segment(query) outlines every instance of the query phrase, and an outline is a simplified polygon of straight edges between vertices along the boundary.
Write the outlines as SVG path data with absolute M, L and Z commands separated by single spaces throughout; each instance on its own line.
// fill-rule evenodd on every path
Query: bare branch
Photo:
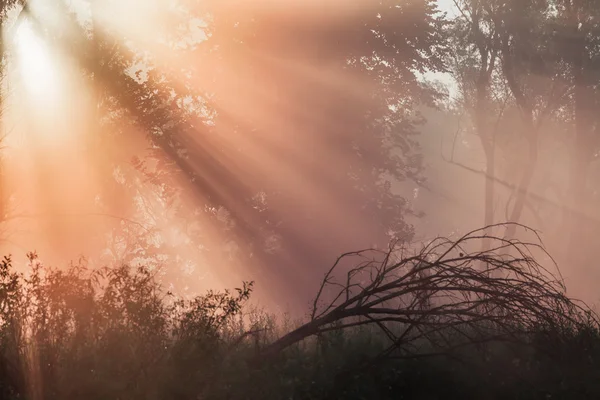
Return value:
M 557 329 L 568 329 L 581 325 L 590 314 L 586 305 L 568 298 L 559 272 L 551 256 L 545 251 L 539 234 L 526 226 L 511 223 L 494 225 L 471 231 L 454 241 L 446 238 L 437 238 L 425 244 L 411 256 L 396 257 L 397 246 L 386 252 L 368 250 L 348 253 L 339 258 L 323 280 L 314 303 L 310 321 L 271 344 L 258 357 L 264 360 L 309 337 L 332 331 L 368 326 L 378 329 L 391 344 L 384 354 L 391 357 L 407 357 L 424 340 L 438 352 L 451 352 L 452 348 L 489 340 L 522 340 L 541 326 Z M 533 240 L 528 242 L 487 235 L 490 229 L 511 226 L 522 228 L 532 235 Z M 354 257 L 364 260 L 344 273 L 339 270 L 341 260 Z M 555 272 L 537 262 L 536 255 L 547 258 Z M 490 240 L 492 245 L 487 249 L 476 250 L 483 239 Z M 335 278 L 340 271 L 344 275 L 342 283 Z M 483 264 L 486 268 L 485 272 L 478 267 Z

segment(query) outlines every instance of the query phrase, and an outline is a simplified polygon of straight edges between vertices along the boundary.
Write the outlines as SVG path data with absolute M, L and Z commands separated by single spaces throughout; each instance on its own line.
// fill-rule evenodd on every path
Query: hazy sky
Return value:
M 441 11 L 448 12 L 449 15 L 452 15 L 454 12 L 454 1 L 452 0 L 438 0 L 438 4 Z

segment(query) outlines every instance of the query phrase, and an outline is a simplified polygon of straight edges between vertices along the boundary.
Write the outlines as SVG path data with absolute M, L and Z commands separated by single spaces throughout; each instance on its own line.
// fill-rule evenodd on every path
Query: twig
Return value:
M 535 260 L 534 251 L 546 256 L 556 268 L 556 263 L 545 250 L 538 232 L 518 223 L 504 223 L 473 230 L 455 241 L 445 238 L 438 238 L 426 244 L 412 256 L 393 261 L 396 247 L 386 252 L 363 251 L 347 253 L 338 258 L 323 280 L 314 303 L 310 321 L 272 343 L 255 359 L 256 363 L 264 362 L 289 347 L 309 337 L 330 332 L 367 326 L 380 330 L 391 344 L 382 357 L 388 357 L 397 352 L 412 358 L 410 349 L 419 341 L 426 340 L 439 352 L 450 354 L 454 348 L 482 341 L 503 340 L 517 340 L 525 344 L 529 334 L 541 325 L 560 330 L 583 325 L 590 312 L 585 304 L 568 299 L 559 269 L 556 275 Z M 535 237 L 533 242 L 527 242 L 485 234 L 490 228 L 523 228 Z M 335 278 L 341 261 L 350 257 L 364 260 L 345 273 L 342 282 Z M 491 246 L 485 250 L 469 251 L 470 248 L 480 248 L 474 244 L 485 239 L 491 241 Z M 487 265 L 487 272 L 475 267 L 482 264 Z M 379 260 L 369 258 L 369 254 L 380 256 Z M 598 319 L 592 315 L 593 324 L 598 325 Z M 417 352 L 419 357 L 426 356 L 424 352 Z

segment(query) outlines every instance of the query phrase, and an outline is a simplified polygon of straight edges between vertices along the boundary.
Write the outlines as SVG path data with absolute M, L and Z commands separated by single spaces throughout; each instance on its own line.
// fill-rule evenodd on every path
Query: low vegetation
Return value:
M 541 245 L 486 237 L 492 245 L 489 249 L 476 250 L 486 230 L 477 230 L 456 240 L 438 239 L 415 251 L 397 246 L 386 252 L 373 250 L 344 254 L 325 276 L 307 321 L 294 322 L 253 309 L 247 304 L 254 284 L 246 283 L 233 291 L 210 292 L 192 299 L 181 299 L 163 290 L 148 269 L 123 267 L 91 270 L 80 264 L 59 271 L 40 264 L 35 254 L 30 254 L 30 269 L 25 273 L 16 272 L 8 256 L 0 265 L 0 399 L 443 399 L 452 398 L 495 399 L 600 398 L 600 332 L 597 318 L 586 306 L 566 297 L 564 288 L 551 272 L 534 260 L 545 257 Z

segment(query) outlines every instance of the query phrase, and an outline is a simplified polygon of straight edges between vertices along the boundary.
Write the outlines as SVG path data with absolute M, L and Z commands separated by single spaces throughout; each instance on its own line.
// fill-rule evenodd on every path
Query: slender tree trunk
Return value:
M 529 100 L 525 92 L 519 83 L 513 62 L 510 44 L 510 36 L 505 32 L 502 38 L 502 51 L 503 71 L 508 86 L 514 98 L 521 113 L 521 118 L 524 125 L 524 134 L 527 141 L 528 149 L 528 158 L 525 169 L 517 187 L 515 203 L 511 211 L 508 222 L 516 223 L 520 222 L 522 214 L 538 160 L 538 132 L 540 128 L 541 120 L 534 117 L 534 105 Z M 516 225 L 509 225 L 505 233 L 505 239 L 511 240 L 515 237 L 516 229 Z
M 489 128 L 486 116 L 486 107 L 489 82 L 487 71 L 484 71 L 481 75 L 477 85 L 476 124 L 476 128 L 481 141 L 486 159 L 486 178 L 484 186 L 484 226 L 490 226 L 494 224 L 494 208 L 495 186 L 495 146 L 492 134 Z M 482 251 L 489 250 L 490 242 L 487 238 L 482 241 Z M 489 235 L 493 232 L 485 232 Z
M 484 222 L 486 226 L 492 225 L 494 222 L 494 205 L 495 185 L 494 181 L 495 173 L 495 157 L 493 149 L 492 152 L 488 155 L 486 163 L 486 172 L 485 195 L 485 211 Z
M 484 203 L 484 226 L 490 226 L 494 224 L 494 208 L 495 186 L 495 148 L 494 148 L 493 142 L 483 146 L 485 147 L 488 145 L 489 149 L 485 151 L 486 155 L 486 177 L 484 187 L 485 194 Z M 482 242 L 482 250 L 485 251 L 490 248 L 490 239 L 485 238 Z M 486 231 L 486 235 L 490 235 L 494 232 Z M 489 138 L 487 139 L 482 138 L 482 141 L 489 141 Z
M 526 129 L 531 130 L 530 136 L 528 139 L 528 144 L 529 148 L 527 165 L 517 188 L 516 200 L 511 212 L 508 222 L 518 223 L 520 221 L 530 187 L 535 171 L 538 158 L 538 151 L 537 134 L 533 122 L 530 120 L 526 122 Z M 505 236 L 506 239 L 513 240 L 516 232 L 516 225 L 509 225 L 506 231 Z

